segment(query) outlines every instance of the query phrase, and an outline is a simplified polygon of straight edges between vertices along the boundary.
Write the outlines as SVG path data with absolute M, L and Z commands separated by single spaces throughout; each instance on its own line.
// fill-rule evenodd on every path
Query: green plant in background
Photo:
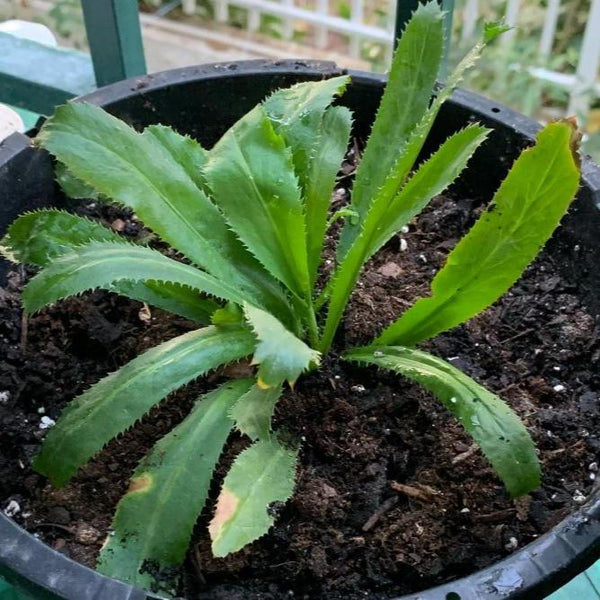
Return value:
M 99 555 L 98 569 L 111 576 L 167 594 L 175 592 L 163 576 L 183 561 L 196 520 L 205 505 L 215 466 L 233 428 L 252 442 L 236 459 L 225 477 L 209 530 L 215 556 L 226 556 L 265 534 L 275 521 L 268 508 L 292 495 L 299 443 L 283 431 L 272 431 L 271 420 L 286 382 L 292 385 L 305 371 L 317 369 L 322 355 L 329 352 L 364 263 L 459 175 L 489 131 L 474 123 L 452 135 L 420 165 L 417 160 L 440 107 L 488 42 L 504 31 L 504 27 L 488 24 L 481 39 L 431 101 L 443 49 L 442 14 L 435 0 L 419 8 L 407 26 L 398 47 L 383 98 L 355 176 L 351 204 L 331 217 L 330 198 L 350 139 L 352 116 L 347 108 L 332 104 L 350 82 L 346 76 L 279 89 L 234 124 L 210 150 L 162 125 L 153 125 L 139 133 L 97 107 L 82 102 L 61 106 L 43 128 L 35 142 L 59 160 L 61 181 L 74 196 L 90 192 L 132 209 L 145 224 L 187 260 L 181 263 L 141 244 L 133 244 L 98 223 L 57 210 L 44 210 L 24 215 L 12 224 L 2 244 L 5 257 L 43 267 L 22 292 L 28 314 L 68 296 L 101 287 L 195 320 L 200 328 L 158 345 L 101 380 L 68 405 L 34 460 L 34 468 L 61 487 L 110 440 L 129 428 L 172 391 L 222 365 L 250 356 L 257 367 L 255 377 L 229 380 L 200 398 L 186 419 L 162 439 L 140 463 L 115 513 L 112 532 Z M 338 348 L 344 360 L 379 366 L 416 381 L 436 395 L 480 446 L 512 497 L 524 494 L 539 486 L 540 470 L 533 442 L 520 420 L 502 400 L 445 361 L 414 346 L 467 320 L 495 302 L 518 278 L 556 228 L 574 196 L 579 183 L 575 125 L 564 120 L 548 125 L 515 163 L 486 211 L 455 248 L 432 282 L 431 296 L 421 299 L 366 348 Z M 322 290 L 317 284 L 325 237 L 333 220 L 346 218 L 338 244 L 336 271 Z

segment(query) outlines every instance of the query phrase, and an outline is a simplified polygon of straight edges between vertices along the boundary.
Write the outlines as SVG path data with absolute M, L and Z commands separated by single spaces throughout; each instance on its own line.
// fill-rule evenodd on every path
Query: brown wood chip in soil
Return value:
M 212 559 L 206 529 L 214 508 L 217 484 L 212 491 L 212 500 L 200 519 L 185 569 L 182 592 L 188 599 L 239 600 L 298 598 L 386 598 L 435 585 L 493 563 L 515 549 L 533 540 L 578 507 L 576 500 L 588 496 L 593 485 L 589 465 L 598 459 L 600 347 L 596 322 L 577 298 L 577 283 L 557 273 L 551 251 L 545 251 L 507 296 L 472 321 L 424 345 L 427 349 L 446 359 L 504 397 L 523 418 L 536 440 L 544 470 L 543 486 L 523 501 L 511 502 L 480 452 L 436 399 L 400 377 L 342 363 L 333 354 L 326 358 L 321 371 L 301 379 L 279 404 L 275 421 L 303 440 L 295 497 L 283 507 L 271 534 L 226 559 Z M 153 345 L 190 329 L 192 324 L 151 308 L 150 319 L 140 305 L 100 291 L 62 302 L 22 323 L 19 294 L 28 273 L 18 268 L 0 294 L 0 499 L 2 509 L 13 499 L 21 508 L 14 518 L 58 550 L 91 567 L 109 526 L 112 512 L 137 462 L 156 440 L 184 418 L 194 398 L 223 379 L 219 372 L 174 394 L 132 430 L 111 443 L 64 489 L 54 490 L 28 466 L 45 433 L 39 426 L 42 415 L 56 420 L 64 404 L 104 375 Z M 429 281 L 452 247 L 477 216 L 475 203 L 467 199 L 439 198 L 404 235 L 406 249 L 402 252 L 399 238 L 385 247 L 370 263 L 353 298 L 336 348 L 365 342 L 427 290 Z M 101 217 L 109 225 L 119 219 L 118 228 L 131 237 L 147 234 L 131 216 L 108 206 L 86 204 L 80 212 Z M 234 435 L 219 468 L 219 477 L 247 442 Z

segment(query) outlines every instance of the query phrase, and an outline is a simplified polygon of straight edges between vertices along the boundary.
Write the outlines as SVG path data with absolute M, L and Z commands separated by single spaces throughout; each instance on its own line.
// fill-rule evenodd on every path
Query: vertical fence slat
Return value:
M 351 0 L 351 22 L 359 24 L 363 24 L 364 14 L 364 0 Z M 349 53 L 354 58 L 360 58 L 360 48 L 361 38 L 356 34 L 352 34 L 350 38 Z
M 586 117 L 590 102 L 594 94 L 594 87 L 600 64 L 600 30 L 600 0 L 592 0 L 580 53 L 576 76 L 576 82 L 572 90 L 568 109 L 568 113 Z
M 516 36 L 517 31 L 516 26 L 518 22 L 518 16 L 521 4 L 521 0 L 508 0 L 506 5 L 505 20 L 507 24 L 514 28 L 501 35 L 500 41 L 503 45 L 508 46 L 512 44 Z
M 218 23 L 224 24 L 228 22 L 229 16 L 229 6 L 227 0 L 215 0 L 215 18 Z
M 182 9 L 185 14 L 191 15 L 195 14 L 196 10 L 197 4 L 196 0 L 182 0 Z
M 316 44 L 319 49 L 323 49 L 327 47 L 328 43 L 328 29 L 323 26 L 316 28 Z M 329 11 L 329 7 L 328 0 L 317 0 L 316 10 L 318 14 L 326 16 Z
M 461 31 L 461 40 L 464 42 L 472 38 L 479 18 L 479 0 L 467 0 L 463 10 L 463 19 Z
M 546 11 L 544 24 L 540 40 L 539 51 L 539 55 L 542 60 L 546 61 L 549 57 L 551 53 L 556 32 L 557 25 L 560 12 L 560 8 L 561 0 L 548 0 L 548 5 Z
M 293 39 L 294 29 L 294 22 L 291 18 L 287 18 L 283 20 L 283 26 L 282 31 L 284 39 L 289 40 Z M 287 6 L 294 7 L 294 0 L 283 0 L 283 4 Z
M 259 10 L 250 8 L 248 11 L 248 31 L 252 33 L 259 31 L 261 20 L 261 14 Z

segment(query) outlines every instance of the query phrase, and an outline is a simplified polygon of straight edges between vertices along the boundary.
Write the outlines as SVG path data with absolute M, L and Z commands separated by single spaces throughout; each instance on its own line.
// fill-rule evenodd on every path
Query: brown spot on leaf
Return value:
M 210 536 L 213 541 L 217 540 L 225 523 L 231 519 L 235 512 L 240 499 L 227 489 L 223 488 L 219 496 L 214 516 L 209 525 L 209 530 Z
M 145 492 L 149 490 L 151 486 L 152 482 L 152 478 L 149 474 L 145 474 L 138 477 L 131 479 L 128 491 L 128 493 L 137 492 Z

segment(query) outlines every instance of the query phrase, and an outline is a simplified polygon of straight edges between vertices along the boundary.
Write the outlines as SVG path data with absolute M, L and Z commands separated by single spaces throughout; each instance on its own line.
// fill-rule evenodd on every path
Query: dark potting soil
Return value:
M 185 567 L 182 595 L 190 599 L 279 599 L 292 597 L 337 599 L 384 598 L 426 588 L 484 567 L 530 542 L 580 506 L 591 492 L 597 469 L 600 423 L 600 345 L 597 323 L 578 300 L 576 283 L 558 273 L 550 251 L 545 251 L 509 293 L 480 316 L 424 345 L 428 350 L 448 360 L 503 397 L 521 415 L 536 441 L 544 473 L 542 488 L 519 500 L 511 501 L 479 451 L 437 399 L 403 378 L 371 369 L 360 369 L 336 359 L 335 353 L 325 359 L 321 371 L 302 378 L 278 405 L 275 423 L 303 440 L 295 497 L 280 509 L 276 525 L 268 535 L 227 559 L 212 558 L 206 527 L 215 503 L 210 502 L 199 521 Z M 25 321 L 21 314 L 20 291 L 29 274 L 21 268 L 12 272 L 0 297 L 0 506 L 58 550 L 91 567 L 110 524 L 111 516 L 137 462 L 155 442 L 185 416 L 195 398 L 224 378 L 220 371 L 177 392 L 130 431 L 113 441 L 63 489 L 54 490 L 28 466 L 50 422 L 74 396 L 142 351 L 194 327 L 188 321 L 100 291 L 62 302 Z M 429 281 L 461 234 L 473 223 L 479 209 L 469 199 L 438 198 L 410 229 L 383 249 L 369 265 L 354 296 L 336 349 L 365 342 L 428 290 Z M 91 203 L 78 211 L 101 217 L 105 223 L 131 237 L 146 235 L 134 218 L 110 207 Z M 232 459 L 247 443 L 235 433 L 217 474 L 222 477 Z M 249 368 L 240 364 L 228 370 L 228 376 Z M 218 477 L 212 492 L 213 502 L 218 490 Z

